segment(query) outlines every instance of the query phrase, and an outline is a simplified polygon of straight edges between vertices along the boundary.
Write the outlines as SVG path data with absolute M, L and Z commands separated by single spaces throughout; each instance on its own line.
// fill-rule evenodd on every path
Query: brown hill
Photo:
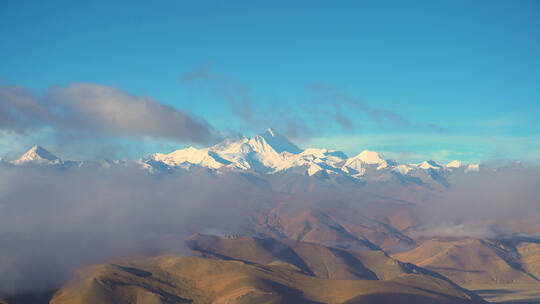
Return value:
M 472 284 L 509 284 L 514 283 L 518 284 L 538 283 L 537 279 L 522 266 L 520 256 L 515 247 L 499 242 L 474 239 L 430 239 L 413 250 L 393 255 L 398 260 L 411 263 L 440 273 L 457 283 L 466 286 Z M 522 247 L 522 253 L 531 252 L 530 265 L 534 268 L 535 262 L 534 247 Z
M 299 211 L 286 204 L 281 204 L 277 207 L 254 217 L 252 223 L 255 231 L 271 236 L 309 242 L 315 242 L 330 246 L 360 249 L 367 249 L 382 248 L 388 251 L 392 251 L 397 248 L 414 248 L 415 241 L 403 232 L 411 227 L 412 221 L 406 210 L 395 204 L 373 206 L 374 211 L 369 213 L 377 215 L 375 211 L 381 212 L 381 215 L 368 218 L 347 208 L 341 208 L 337 206 L 331 210 L 320 210 L 309 208 Z M 365 204 L 365 211 L 372 207 L 368 204 Z M 396 209 L 386 214 L 386 209 Z
M 289 303 L 466 303 L 482 302 L 481 299 L 468 295 L 465 291 L 445 280 L 421 274 L 408 274 L 395 279 L 383 281 L 367 280 L 332 280 L 315 277 L 281 265 L 265 265 L 228 260 L 173 256 L 161 256 L 156 258 L 125 261 L 121 263 L 96 265 L 80 270 L 72 281 L 54 295 L 51 303 L 56 304 L 101 303 L 99 304 L 118 303 Z
M 540 279 L 540 243 L 530 242 L 524 242 L 518 245 L 517 244 L 517 249 L 520 255 L 521 259 L 521 263 L 524 269 L 530 274 L 534 276 L 538 279 Z
M 360 251 L 353 251 L 324 246 L 320 244 L 296 241 L 288 239 L 258 238 L 245 236 L 229 237 L 224 237 L 196 234 L 187 241 L 190 248 L 196 252 L 206 257 L 214 257 L 225 259 L 238 260 L 266 265 L 281 262 L 293 266 L 305 274 L 327 279 L 363 279 L 367 280 L 388 279 L 412 272 L 411 265 L 400 263 L 380 250 L 365 249 Z

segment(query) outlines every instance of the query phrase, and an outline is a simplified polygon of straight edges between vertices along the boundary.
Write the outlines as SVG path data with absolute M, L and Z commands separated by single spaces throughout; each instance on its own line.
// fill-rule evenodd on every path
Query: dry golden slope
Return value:
M 89 267 L 78 272 L 73 280 L 55 294 L 51 302 L 55 304 L 102 303 L 149 303 L 290 303 L 472 303 L 470 296 L 447 281 L 419 274 L 410 274 L 386 281 L 352 280 L 331 280 L 310 276 L 290 268 L 278 266 L 266 266 L 236 261 L 174 256 L 162 256 L 146 260 L 133 260 L 119 264 L 106 264 Z
M 524 242 L 517 246 L 517 249 L 521 257 L 522 264 L 524 268 L 527 272 L 540 279 L 540 243 Z
M 215 257 L 223 259 L 230 259 L 256 263 L 265 265 L 283 262 L 306 274 L 326 279 L 363 279 L 368 280 L 389 279 L 412 272 L 412 266 L 400 263 L 380 250 L 365 249 L 360 251 L 352 251 L 329 247 L 313 243 L 296 241 L 288 239 L 258 238 L 245 236 L 231 237 L 224 237 L 196 234 L 187 241 L 190 248 L 195 252 L 207 257 Z
M 348 214 L 334 210 L 330 211 L 318 211 L 311 209 L 300 211 L 296 211 L 286 204 L 283 204 L 252 219 L 254 229 L 266 235 L 277 237 L 284 237 L 300 241 L 321 243 L 327 245 L 344 245 L 354 248 L 375 248 L 380 247 L 386 250 L 399 247 L 414 247 L 414 241 L 392 225 L 407 229 L 410 225 L 410 219 L 396 210 L 396 216 L 384 217 L 378 220 L 365 218 L 360 214 Z
M 483 302 L 479 298 L 442 277 L 411 265 L 400 263 L 378 250 L 368 250 L 356 252 L 327 247 L 321 245 L 290 240 L 262 239 L 250 237 L 221 237 L 195 234 L 188 242 L 194 252 L 209 258 L 166 256 L 156 258 L 125 261 L 119 265 L 112 264 L 98 265 L 80 271 L 71 282 L 55 294 L 52 303 L 247 303 L 463 303 Z
M 485 240 L 469 239 L 433 239 L 425 242 L 418 247 L 410 251 L 393 255 L 401 261 L 409 262 L 422 267 L 439 272 L 453 281 L 461 285 L 480 284 L 520 284 L 539 283 L 533 274 L 537 271 L 539 255 L 538 248 L 533 245 L 518 247 L 519 253 L 512 247 L 499 243 Z M 530 256 L 525 255 L 530 252 Z

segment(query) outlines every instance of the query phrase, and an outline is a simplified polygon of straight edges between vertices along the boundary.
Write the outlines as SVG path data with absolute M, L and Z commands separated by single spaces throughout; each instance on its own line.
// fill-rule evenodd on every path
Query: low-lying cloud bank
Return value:
M 24 292 L 28 289 L 52 287 L 66 279 L 74 268 L 85 264 L 99 262 L 109 258 L 130 255 L 149 249 L 155 250 L 182 251 L 184 239 L 190 234 L 209 228 L 236 231 L 242 230 L 248 213 L 262 205 L 267 196 L 262 190 L 252 191 L 241 178 L 230 177 L 223 179 L 204 173 L 193 172 L 188 175 L 177 175 L 164 178 L 153 176 L 138 168 L 60 170 L 46 167 L 1 167 L 0 172 L 0 251 L 0 293 Z
M 142 137 L 158 137 L 195 143 L 206 144 L 215 142 L 218 138 L 217 132 L 205 121 L 187 113 L 176 109 L 168 105 L 162 104 L 147 96 L 134 96 L 114 87 L 88 83 L 77 83 L 64 86 L 53 86 L 42 96 L 36 96 L 21 86 L 6 86 L 0 87 L 0 129 L 24 134 L 44 128 L 51 128 L 61 136 L 79 137 L 108 137 L 113 136 L 137 138 Z
M 519 232 L 530 232 L 540 236 L 540 193 L 540 168 L 536 167 L 511 166 L 504 168 L 491 168 L 487 167 L 479 173 L 467 174 L 456 176 L 450 181 L 450 188 L 428 204 L 418 209 L 418 215 L 422 220 L 423 225 L 416 230 L 418 235 L 456 237 L 465 236 L 481 238 L 501 237 L 515 234 Z
M 249 231 L 249 218 L 255 213 L 282 202 L 294 205 L 299 209 L 315 207 L 330 213 L 358 213 L 368 217 L 364 203 L 373 203 L 367 194 L 376 191 L 385 196 L 399 198 L 404 192 L 389 193 L 388 187 L 371 188 L 357 183 L 332 185 L 323 181 L 314 184 L 310 191 L 292 190 L 287 193 L 282 189 L 288 188 L 280 177 L 251 176 L 244 174 L 217 174 L 204 170 L 194 170 L 166 175 L 153 175 L 135 166 L 125 166 L 109 169 L 76 168 L 67 170 L 45 167 L 14 167 L 0 164 L 0 262 L 0 294 L 18 293 L 54 287 L 66 280 L 75 268 L 111 258 L 129 255 L 150 249 L 184 253 L 184 238 L 191 234 L 203 231 L 225 231 L 232 232 Z M 418 220 L 415 227 L 432 235 L 453 236 L 496 237 L 498 232 L 491 225 L 510 220 L 540 218 L 540 184 L 538 167 L 464 175 L 456 178 L 446 192 L 437 194 L 434 199 L 418 203 L 410 209 Z M 317 177 L 295 176 L 294 180 L 311 181 Z M 513 231 L 528 233 L 532 231 Z

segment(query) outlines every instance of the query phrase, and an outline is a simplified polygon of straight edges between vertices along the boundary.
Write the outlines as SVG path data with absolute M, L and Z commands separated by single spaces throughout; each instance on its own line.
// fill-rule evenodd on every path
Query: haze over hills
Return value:
M 170 303 L 192 301 L 196 303 L 246 302 L 369 303 L 411 298 L 417 303 L 465 303 L 482 301 L 464 288 L 475 290 L 492 300 L 503 299 L 500 295 L 486 294 L 486 290 L 508 288 L 527 299 L 537 297 L 530 292 L 538 286 L 539 227 L 537 168 L 512 163 L 467 165 L 455 160 L 445 165 L 429 160 L 416 164 L 401 164 L 382 158 L 377 152 L 365 150 L 353 157 L 328 149 L 300 149 L 272 129 L 251 138 L 232 138 L 205 149 L 187 148 L 164 154 L 156 153 L 135 161 L 121 160 L 66 161 L 37 145 L 16 160 L 0 162 L 1 191 L 0 240 L 9 245 L 0 252 L 4 265 L 4 279 L 0 281 L 0 293 L 6 294 L 9 303 L 21 303 L 12 295 L 46 291 L 54 294 L 53 303 L 102 303 L 127 302 Z M 148 258 L 124 258 L 142 253 Z M 223 285 L 215 283 L 224 280 L 232 283 Z M 67 284 L 74 270 L 78 274 Z M 102 264 L 111 259 L 122 262 Z M 25 219 L 26 226 L 20 226 L 20 219 Z

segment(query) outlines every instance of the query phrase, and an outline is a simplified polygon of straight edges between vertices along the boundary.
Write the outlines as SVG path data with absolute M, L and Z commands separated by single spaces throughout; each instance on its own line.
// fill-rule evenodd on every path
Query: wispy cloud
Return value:
M 341 117 L 345 113 L 356 113 L 375 122 L 380 125 L 387 124 L 402 128 L 421 130 L 426 132 L 443 133 L 448 133 L 447 129 L 434 123 L 428 123 L 426 124 L 413 122 L 395 110 L 390 110 L 374 106 L 359 98 L 353 96 L 348 93 L 346 89 L 324 83 L 306 84 L 306 89 L 316 94 L 318 102 L 332 104 L 336 109 L 336 115 Z M 343 129 L 351 129 L 347 120 Z M 349 118 L 351 124 L 356 122 Z
M 217 74 L 213 72 L 214 61 L 210 59 L 210 61 L 190 72 L 180 77 L 181 83 L 186 84 L 198 83 L 206 87 L 208 87 L 217 95 L 224 99 L 228 104 L 233 113 L 251 125 L 258 123 L 256 121 L 252 108 L 252 103 L 250 93 L 248 88 L 240 83 L 222 75 Z
M 272 103 L 271 108 L 262 108 L 260 102 L 255 102 L 249 88 L 245 85 L 228 77 L 214 72 L 214 62 L 210 61 L 195 70 L 184 75 L 180 79 L 181 83 L 201 89 L 209 90 L 228 104 L 232 114 L 239 118 L 249 127 L 256 130 L 270 126 L 289 136 L 303 139 L 337 127 L 341 132 L 350 133 L 358 132 L 366 120 L 375 122 L 379 124 L 388 124 L 401 127 L 414 127 L 413 123 L 395 111 L 379 108 L 352 96 L 334 86 L 323 83 L 309 84 L 304 87 L 311 95 L 307 100 Z
M 412 124 L 409 120 L 398 113 L 394 111 L 384 109 L 375 107 L 358 98 L 356 98 L 348 94 L 345 89 L 340 89 L 337 87 L 322 83 L 315 84 L 310 84 L 306 86 L 307 89 L 319 95 L 321 101 L 324 101 L 330 103 L 337 108 L 336 113 L 342 114 L 342 107 L 349 107 L 354 110 L 356 110 L 373 120 L 379 122 L 388 122 L 402 126 L 411 126 Z

